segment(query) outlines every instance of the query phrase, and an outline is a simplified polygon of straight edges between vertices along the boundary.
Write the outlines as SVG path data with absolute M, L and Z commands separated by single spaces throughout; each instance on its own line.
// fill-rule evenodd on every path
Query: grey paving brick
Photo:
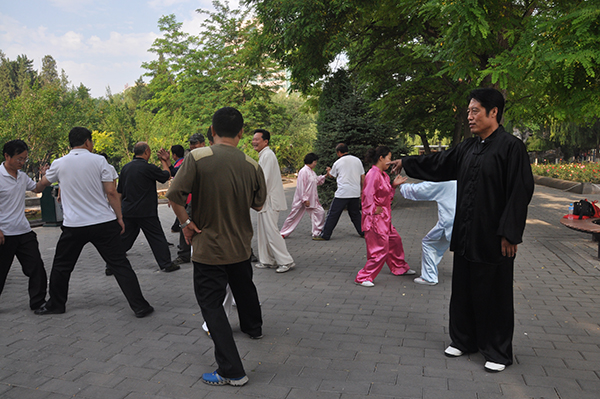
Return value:
M 21 399 L 25 398 L 30 399 L 64 399 L 65 395 L 63 394 L 58 394 L 31 388 L 23 387 L 10 387 L 10 389 L 2 393 L 2 399 Z
M 56 379 L 52 379 L 41 385 L 39 388 L 42 391 L 54 393 L 63 395 L 66 397 L 73 397 L 80 393 L 81 389 L 86 386 L 85 383 L 81 383 Z
M 533 398 L 556 399 L 560 399 L 556 392 L 554 388 L 550 387 L 542 387 L 522 386 L 506 384 L 502 384 L 500 385 L 503 395 L 508 398 Z
M 132 392 L 125 397 L 125 399 L 171 399 L 167 397 L 159 395 L 150 395 L 146 393 Z M 203 397 L 203 395 L 201 396 L 195 396 L 199 398 Z
M 327 381 L 322 381 L 318 389 L 319 391 L 324 392 L 347 393 L 351 394 L 368 395 L 370 391 L 371 386 L 371 382 L 364 382 L 360 381 L 356 382 L 352 381 L 326 380 Z
M 341 399 L 341 393 L 319 392 L 313 392 L 296 388 L 292 388 L 289 393 L 286 399 Z
M 419 386 L 407 384 L 402 385 L 398 384 L 373 383 L 371 389 L 370 394 L 377 395 L 381 395 L 397 397 L 406 398 L 422 398 L 422 388 Z
M 81 397 L 93 399 L 105 399 L 107 398 L 122 399 L 124 398 L 130 393 L 128 392 L 115 389 L 92 385 L 88 385 L 81 390 L 79 394 Z
M 110 388 L 114 388 L 123 381 L 125 377 L 121 376 L 117 374 L 105 374 L 93 372 L 86 372 L 76 379 L 75 383 L 83 387 L 89 385 L 93 385 L 105 387 Z

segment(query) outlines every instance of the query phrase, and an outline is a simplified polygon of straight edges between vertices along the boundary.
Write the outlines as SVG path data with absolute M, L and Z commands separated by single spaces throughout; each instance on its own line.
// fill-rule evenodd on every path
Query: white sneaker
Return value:
M 403 273 L 398 275 L 399 276 L 415 275 L 416 273 L 416 271 L 412 269 L 408 269 L 407 271 Z
M 282 273 L 286 272 L 295 267 L 295 263 L 293 261 L 292 263 L 285 265 L 280 265 L 276 270 L 277 273 Z
M 357 282 L 354 283 L 356 284 L 365 287 L 374 287 L 375 284 L 372 282 L 367 280 L 361 283 Z
M 444 352 L 447 357 L 459 357 L 463 355 L 464 353 L 460 350 L 454 347 L 450 346 L 448 346 L 445 350 Z
M 277 267 L 274 265 L 269 264 L 265 264 L 258 262 L 260 263 L 256 263 L 254 266 L 259 269 L 264 269 Z
M 421 277 L 418 277 L 414 279 L 414 281 L 415 283 L 423 285 L 426 285 L 433 286 L 438 284 L 435 282 L 431 282 L 426 280 Z
M 499 372 L 503 371 L 506 367 L 505 365 L 488 361 L 487 361 L 484 366 L 484 367 L 486 371 L 496 373 L 494 372 Z

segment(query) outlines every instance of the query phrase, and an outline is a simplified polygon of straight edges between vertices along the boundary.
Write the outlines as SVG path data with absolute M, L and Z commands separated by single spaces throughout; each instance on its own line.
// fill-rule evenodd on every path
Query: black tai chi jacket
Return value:
M 450 250 L 472 262 L 496 264 L 502 260 L 500 237 L 504 237 L 512 244 L 521 244 L 527 216 L 527 208 L 534 191 L 534 182 L 527 152 L 522 141 L 505 131 L 502 125 L 484 141 L 477 137 L 469 138 L 447 151 L 420 156 L 412 156 L 402 159 L 402 166 L 410 177 L 431 181 L 457 180 L 457 206 Z

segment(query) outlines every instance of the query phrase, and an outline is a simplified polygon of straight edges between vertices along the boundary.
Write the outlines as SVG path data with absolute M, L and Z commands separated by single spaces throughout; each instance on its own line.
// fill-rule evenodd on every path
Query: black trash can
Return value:
M 43 191 L 40 201 L 40 205 L 42 216 L 42 221 L 44 222 L 44 226 L 53 227 L 62 225 L 63 218 L 62 205 L 57 201 L 58 193 L 58 185 L 46 187 Z

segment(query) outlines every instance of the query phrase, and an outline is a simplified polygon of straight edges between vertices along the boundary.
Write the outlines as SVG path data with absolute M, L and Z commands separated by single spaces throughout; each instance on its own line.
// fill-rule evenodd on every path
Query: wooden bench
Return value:
M 598 242 L 598 258 L 600 258 L 600 218 L 593 218 L 578 220 L 580 219 L 573 219 L 561 218 L 560 223 L 565 226 L 571 229 L 582 232 L 592 234 L 594 241 Z

